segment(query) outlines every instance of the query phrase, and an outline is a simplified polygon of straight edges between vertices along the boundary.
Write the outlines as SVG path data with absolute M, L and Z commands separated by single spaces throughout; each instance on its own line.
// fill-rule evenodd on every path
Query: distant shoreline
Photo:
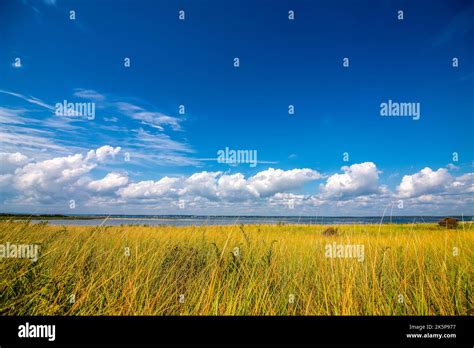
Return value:
M 163 225 L 178 226 L 214 226 L 237 225 L 336 225 L 399 224 L 437 224 L 444 217 L 434 216 L 385 216 L 361 217 L 287 216 L 206 216 L 184 215 L 165 215 L 161 216 L 157 215 L 144 216 L 130 215 L 59 215 L 61 214 L 52 215 L 0 214 L 0 221 L 11 221 L 20 222 L 25 221 L 35 223 L 47 222 L 51 225 L 92 226 L 148 225 L 149 226 L 159 226 Z M 474 219 L 470 216 L 452 216 L 460 222 L 471 224 Z
M 88 220 L 103 219 L 107 216 L 81 216 L 59 215 L 46 215 L 12 214 L 0 214 L 0 220 L 7 220 L 11 219 L 20 220 L 73 220 Z
M 174 215 L 170 214 L 156 215 L 137 215 L 133 214 L 127 215 L 120 214 L 112 215 L 74 215 L 52 214 L 12 214 L 0 213 L 0 220 L 5 219 L 13 219 L 52 220 L 56 219 L 65 220 L 89 220 L 106 219 L 123 220 L 148 220 L 203 219 L 290 219 L 375 219 L 387 219 L 391 218 L 396 219 L 404 218 L 429 219 L 441 219 L 447 217 L 451 217 L 466 221 L 473 221 L 474 215 L 425 215 L 391 215 L 357 216 L 325 216 L 295 215 L 283 215 L 279 216 L 271 215 L 198 215 Z

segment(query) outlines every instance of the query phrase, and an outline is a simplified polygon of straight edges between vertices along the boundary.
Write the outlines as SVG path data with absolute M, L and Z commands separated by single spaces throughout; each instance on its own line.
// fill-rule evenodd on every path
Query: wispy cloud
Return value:
M 56 109 L 51 105 L 49 105 L 41 100 L 37 98 L 30 96 L 26 96 L 22 94 L 8 91 L 0 89 L 0 93 L 1 93 L 16 97 L 24 100 L 31 104 L 37 105 L 52 111 Z
M 195 152 L 187 143 L 175 141 L 168 135 L 161 133 L 156 133 L 139 128 L 134 130 L 127 130 L 127 137 L 123 142 L 123 148 L 130 149 L 132 158 L 136 158 L 155 165 L 164 166 L 170 165 L 177 166 L 195 166 L 200 165 L 200 160 L 189 156 Z
M 178 130 L 182 131 L 180 124 L 184 119 L 168 116 L 155 111 L 150 111 L 135 103 L 125 102 L 116 97 L 98 92 L 92 89 L 77 88 L 73 92 L 72 96 L 95 103 L 99 109 L 108 115 L 91 122 L 85 121 L 79 118 L 58 116 L 53 113 L 56 108 L 39 98 L 1 89 L 0 93 L 16 98 L 25 103 L 19 107 L 0 107 L 0 122 L 8 126 L 3 128 L 4 133 L 3 146 L 11 149 L 16 146 L 30 154 L 35 149 L 43 151 L 54 151 L 58 154 L 80 148 L 77 144 L 77 139 L 89 140 L 84 145 L 89 146 L 94 144 L 113 143 L 120 145 L 132 155 L 134 165 L 154 165 L 193 166 L 201 164 L 200 160 L 190 157 L 195 152 L 185 141 L 173 139 L 170 135 L 164 133 L 168 129 L 174 131 Z M 32 118 L 28 115 L 34 113 L 39 117 Z M 30 132 L 31 138 L 24 137 Z M 46 108 L 47 114 L 41 113 Z M 21 127 L 12 127 L 16 125 Z
M 41 135 L 35 135 L 28 129 L 23 129 L 17 128 L 10 132 L 4 130 L 0 130 L 0 146 L 3 151 L 16 151 L 20 150 L 25 151 L 31 155 L 35 156 L 34 152 L 50 150 L 54 153 L 62 153 L 65 151 L 65 147 L 55 143 L 53 140 L 41 131 L 36 131 L 35 133 L 41 132 Z
M 11 124 L 24 124 L 28 123 L 29 119 L 21 116 L 26 113 L 26 109 L 20 108 L 9 108 L 0 106 L 0 123 Z
M 166 115 L 159 112 L 149 111 L 139 106 L 130 103 L 124 102 L 117 102 L 116 105 L 119 111 L 124 114 L 134 119 L 139 121 L 143 124 L 156 128 L 160 130 L 164 130 L 164 126 L 170 126 L 174 131 L 181 130 L 180 121 L 181 123 L 182 119 Z
M 126 101 L 122 98 L 103 94 L 91 89 L 77 88 L 74 93 L 74 96 L 84 99 L 96 102 L 99 108 L 110 109 L 129 118 L 140 122 L 141 124 L 164 131 L 166 126 L 174 131 L 178 131 L 182 130 L 181 124 L 184 120 L 184 117 L 174 117 L 155 110 L 151 110 L 140 105 Z M 117 117 L 107 119 L 110 121 L 117 122 Z
M 95 91 L 90 89 L 83 89 L 79 88 L 75 90 L 74 95 L 74 96 L 79 97 L 85 99 L 97 101 L 105 101 L 106 97 L 106 96 Z
M 435 39 L 433 45 L 436 46 L 440 46 L 450 41 L 454 38 L 461 38 L 465 35 L 470 32 L 474 29 L 474 4 L 456 14 L 451 20 L 448 25 L 445 26 Z

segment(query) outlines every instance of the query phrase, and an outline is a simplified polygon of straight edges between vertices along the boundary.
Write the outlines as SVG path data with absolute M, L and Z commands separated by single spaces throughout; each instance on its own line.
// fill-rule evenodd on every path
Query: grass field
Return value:
M 337 236 L 326 236 L 322 233 L 328 226 L 290 225 L 252 225 L 238 226 L 166 227 L 127 226 L 119 227 L 66 227 L 20 222 L 0 221 L 0 244 L 40 244 L 39 260 L 4 258 L 0 260 L 0 314 L 5 315 L 466 315 L 472 312 L 474 249 L 474 228 L 465 222 L 456 230 L 447 230 L 433 224 L 395 225 L 354 225 L 338 226 Z M 364 259 L 327 257 L 326 244 L 364 246 Z

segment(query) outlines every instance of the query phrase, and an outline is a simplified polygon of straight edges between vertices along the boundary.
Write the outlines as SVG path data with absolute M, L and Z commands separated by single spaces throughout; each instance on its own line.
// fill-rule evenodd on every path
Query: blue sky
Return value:
M 472 1 L 250 1 L 228 2 L 210 1 L 3 1 L 0 7 L 0 149 L 3 166 L 0 182 L 0 211 L 71 213 L 151 213 L 311 215 L 380 215 L 387 207 L 403 205 L 397 215 L 472 214 L 474 82 L 474 5 Z M 215 154 L 224 148 L 257 151 L 258 165 L 217 163 Z M 54 106 L 62 101 L 95 103 L 94 119 L 56 115 Z M 420 117 L 381 117 L 379 104 L 390 101 L 420 104 Z M 185 10 L 185 21 L 178 20 L 178 10 Z M 288 10 L 294 10 L 295 20 L 288 20 Z M 294 105 L 295 114 L 288 114 L 288 105 Z M 130 58 L 130 67 L 123 66 L 125 57 Z M 233 67 L 235 57 L 240 59 L 240 67 Z M 349 58 L 349 67 L 342 66 L 344 57 Z M 185 114 L 178 113 L 180 104 L 185 106 Z M 451 65 L 454 57 L 458 58 L 459 66 Z M 403 20 L 398 19 L 398 10 L 403 10 Z M 70 20 L 70 10 L 75 12 L 75 20 Z

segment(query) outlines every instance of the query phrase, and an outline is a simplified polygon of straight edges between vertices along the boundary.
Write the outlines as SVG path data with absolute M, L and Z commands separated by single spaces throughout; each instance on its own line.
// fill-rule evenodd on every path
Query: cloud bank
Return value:
M 464 208 L 472 206 L 474 173 L 466 173 L 455 176 L 446 168 L 433 169 L 426 167 L 417 172 L 404 176 L 392 192 L 381 181 L 381 172 L 373 162 L 358 163 L 342 167 L 341 172 L 324 175 L 311 168 L 299 168 L 284 170 L 271 167 L 249 176 L 239 172 L 234 173 L 219 171 L 200 171 L 188 175 L 164 176 L 160 178 L 144 180 L 132 180 L 127 172 L 108 168 L 115 165 L 124 168 L 120 147 L 104 146 L 78 154 L 36 161 L 19 152 L 9 153 L 0 153 L 0 195 L 2 206 L 66 205 L 73 199 L 77 204 L 90 212 L 99 212 L 103 209 L 127 209 L 131 207 L 148 212 L 163 213 L 182 213 L 178 210 L 178 202 L 185 202 L 187 213 L 257 213 L 263 209 L 278 214 L 310 214 L 321 211 L 330 212 L 359 211 L 371 215 L 380 214 L 384 207 L 404 199 L 405 211 L 396 213 L 410 215 L 410 211 L 421 213 L 443 208 L 460 209 L 458 213 L 470 214 Z

